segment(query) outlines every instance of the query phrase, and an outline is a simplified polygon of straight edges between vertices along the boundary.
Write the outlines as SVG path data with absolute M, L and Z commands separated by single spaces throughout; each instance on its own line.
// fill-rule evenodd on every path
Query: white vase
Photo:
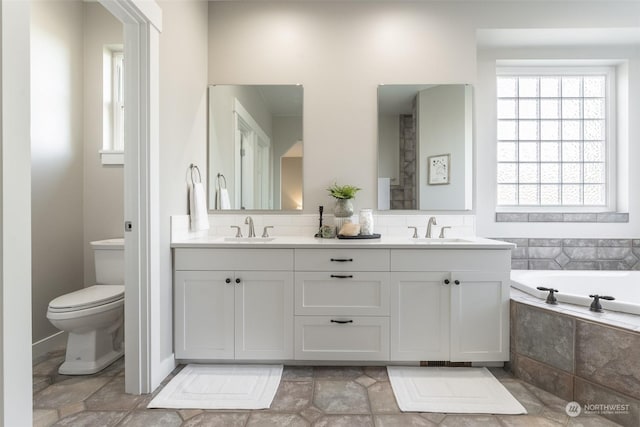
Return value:
M 373 214 L 371 209 L 361 209 L 359 214 L 360 234 L 365 235 L 370 235 L 374 234 L 374 227 Z

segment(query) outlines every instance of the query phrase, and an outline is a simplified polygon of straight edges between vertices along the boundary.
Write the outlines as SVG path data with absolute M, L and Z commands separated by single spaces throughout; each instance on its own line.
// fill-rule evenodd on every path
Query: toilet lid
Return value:
M 77 310 L 94 307 L 106 304 L 124 298 L 124 285 L 95 285 L 66 294 L 56 298 L 49 303 L 49 309 L 53 311 L 66 311 Z

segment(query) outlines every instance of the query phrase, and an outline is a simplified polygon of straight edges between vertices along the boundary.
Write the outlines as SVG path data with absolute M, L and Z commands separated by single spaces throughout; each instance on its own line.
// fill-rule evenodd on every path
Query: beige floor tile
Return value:
M 47 427 L 53 425 L 58 419 L 58 411 L 54 409 L 37 409 L 33 411 L 33 427 Z
M 397 404 L 393 391 L 389 382 L 379 382 L 371 386 L 367 390 L 372 413 L 379 414 L 391 413 L 396 414 L 401 412 Z
M 207 412 L 195 416 L 187 420 L 181 427 L 244 427 L 250 414 L 248 413 L 215 413 Z
M 275 396 L 270 408 L 271 410 L 275 411 L 298 412 L 310 405 L 313 393 L 313 382 L 309 381 L 305 382 L 299 381 L 281 381 L 280 385 Z
M 112 378 L 102 378 L 98 377 L 94 378 L 77 377 L 63 382 L 52 385 L 43 390 L 34 397 L 34 408 L 58 408 L 66 405 L 83 401 L 105 385 Z
M 119 426 L 134 427 L 178 427 L 182 425 L 182 420 L 176 411 L 153 410 L 147 410 L 145 411 L 134 411 L 128 414 L 123 420 Z
M 353 381 L 321 380 L 315 380 L 314 405 L 325 413 L 332 414 L 368 414 L 370 411 L 367 394 L 367 389 Z
M 366 415 L 327 415 L 314 422 L 313 427 L 374 427 L 372 416 Z
M 426 419 L 417 414 L 396 414 L 394 415 L 375 415 L 374 418 L 375 427 L 433 427 L 438 425 Z
M 283 426 L 292 427 L 308 427 L 309 425 L 308 421 L 296 414 L 283 414 L 259 412 L 254 412 L 250 414 L 246 427 L 285 427 Z
M 126 412 L 108 411 L 110 412 L 100 411 L 84 411 L 64 417 L 53 426 L 58 427 L 115 427 L 127 414 Z
M 125 381 L 124 377 L 116 377 L 85 401 L 88 410 L 130 410 L 134 409 L 142 397 L 138 395 L 125 394 Z

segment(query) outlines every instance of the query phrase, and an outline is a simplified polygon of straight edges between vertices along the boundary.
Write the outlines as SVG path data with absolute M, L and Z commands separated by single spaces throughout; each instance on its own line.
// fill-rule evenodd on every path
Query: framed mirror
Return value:
M 472 206 L 472 85 L 460 84 L 417 84 L 413 85 L 382 85 L 378 87 L 378 210 L 470 210 Z
M 209 209 L 214 211 L 229 210 L 302 210 L 303 120 L 303 88 L 299 85 L 211 85 L 208 90 L 208 175 Z

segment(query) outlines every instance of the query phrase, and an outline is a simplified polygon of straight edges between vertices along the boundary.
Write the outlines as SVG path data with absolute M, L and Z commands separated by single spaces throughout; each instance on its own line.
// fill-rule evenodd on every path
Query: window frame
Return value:
M 498 101 L 497 86 L 497 81 L 499 77 L 515 76 L 513 77 L 573 76 L 606 75 L 605 90 L 605 170 L 605 205 L 521 205 L 517 204 L 505 205 L 498 204 L 497 196 L 499 184 L 497 180 L 497 167 L 499 163 L 496 152 L 495 163 L 496 167 L 495 182 L 496 196 L 495 207 L 497 212 L 532 212 L 569 213 L 612 212 L 616 211 L 617 201 L 617 179 L 616 172 L 617 150 L 616 132 L 617 124 L 616 97 L 617 93 L 616 66 L 608 64 L 588 65 L 547 65 L 537 62 L 536 65 L 504 65 L 496 64 L 495 115 L 496 136 L 495 140 L 496 148 L 498 143 L 497 128 L 499 122 L 497 108 Z M 535 184 L 540 185 L 539 181 Z
M 103 53 L 103 75 L 102 79 L 103 91 L 103 133 L 102 147 L 99 151 L 102 165 L 124 165 L 124 64 L 124 51 L 122 45 L 105 45 Z

